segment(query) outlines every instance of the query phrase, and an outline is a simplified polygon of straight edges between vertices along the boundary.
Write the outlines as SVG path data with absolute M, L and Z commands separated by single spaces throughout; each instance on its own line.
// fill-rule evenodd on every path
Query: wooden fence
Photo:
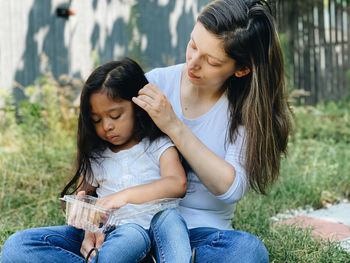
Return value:
M 168 1 L 140 0 L 131 1 L 113 0 L 86 1 L 74 0 L 35 0 L 29 1 L 9 0 L 0 2 L 0 6 L 4 12 L 0 26 L 0 87 L 10 89 L 14 81 L 24 86 L 32 84 L 42 73 L 43 64 L 40 58 L 45 54 L 50 62 L 50 68 L 55 77 L 65 74 L 85 79 L 93 67 L 94 61 L 93 54 L 97 54 L 100 63 L 126 55 L 137 57 L 150 68 L 181 62 L 185 60 L 185 47 L 197 13 L 209 0 Z M 350 80 L 350 0 L 268 0 L 276 15 L 286 60 L 288 79 L 292 89 L 311 94 L 303 97 L 307 103 L 312 104 L 322 100 L 338 100 L 349 94 Z M 76 13 L 69 19 L 63 19 L 56 16 L 56 8 L 62 5 L 68 7 Z
M 96 65 L 113 59 L 129 56 L 141 62 L 145 70 L 160 66 L 183 62 L 185 58 L 185 49 L 197 15 L 201 8 L 211 0 L 174 0 L 170 1 L 146 0 L 30 0 L 0 0 L 0 9 L 2 13 L 0 27 L 0 89 L 13 93 L 17 101 L 24 97 L 22 88 L 32 84 L 48 69 L 57 79 L 62 75 L 67 75 L 72 78 L 80 78 L 85 80 Z M 71 10 L 75 13 L 67 18 L 59 16 L 57 11 L 62 8 Z M 3 103 L 0 92 L 0 108 Z
M 292 0 L 277 0 L 274 5 L 277 19 L 282 40 L 285 44 L 284 52 L 287 64 L 287 72 L 292 88 L 303 91 L 305 102 L 309 104 L 313 104 L 323 100 L 338 100 L 349 94 L 350 80 L 350 41 L 350 0 L 308 0 L 304 1 Z

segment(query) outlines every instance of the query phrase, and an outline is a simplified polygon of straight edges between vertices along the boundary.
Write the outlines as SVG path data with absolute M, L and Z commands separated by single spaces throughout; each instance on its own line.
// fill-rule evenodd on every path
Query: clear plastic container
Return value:
M 154 213 L 166 209 L 176 208 L 178 206 L 180 199 L 176 198 L 170 198 L 160 199 L 137 205 L 129 204 L 118 209 L 114 210 L 109 210 L 96 206 L 95 204 L 98 199 L 92 196 L 86 195 L 66 195 L 60 199 L 66 202 L 66 220 L 67 224 L 72 226 L 92 232 L 105 233 L 114 229 L 122 219 L 126 219 L 150 213 Z

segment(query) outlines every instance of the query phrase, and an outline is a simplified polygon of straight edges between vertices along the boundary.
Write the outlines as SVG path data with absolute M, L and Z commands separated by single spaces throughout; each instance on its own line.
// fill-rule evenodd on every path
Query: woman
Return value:
M 282 51 L 274 22 L 266 2 L 257 0 L 219 0 L 211 3 L 201 12 L 193 29 L 186 51 L 186 63 L 150 71 L 146 76 L 151 84 L 145 86 L 133 101 L 148 113 L 160 129 L 170 137 L 188 164 L 188 191 L 180 206 L 180 212 L 188 226 L 191 245 L 195 252 L 195 262 L 268 262 L 268 254 L 262 242 L 249 233 L 233 230 L 231 224 L 236 203 L 243 197 L 249 187 L 256 191 L 265 194 L 267 186 L 274 182 L 279 174 L 281 154 L 285 153 L 290 129 L 290 113 L 286 97 Z M 150 226 L 158 234 L 176 224 L 176 218 L 164 218 L 161 224 Z M 156 251 L 157 257 L 161 257 L 161 253 Z

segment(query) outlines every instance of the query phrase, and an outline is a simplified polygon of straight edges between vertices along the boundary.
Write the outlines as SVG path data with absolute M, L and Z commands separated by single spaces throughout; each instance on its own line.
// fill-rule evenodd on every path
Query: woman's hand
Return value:
M 157 126 L 165 133 L 169 135 L 169 132 L 172 131 L 178 121 L 180 121 L 176 115 L 170 103 L 164 94 L 160 91 L 156 85 L 149 83 L 142 88 L 139 92 L 139 96 L 132 98 L 133 102 L 139 106 L 147 112 Z
M 95 247 L 99 250 L 102 246 L 103 243 L 105 239 L 105 235 L 100 233 L 95 233 L 87 231 L 85 231 L 85 234 L 80 251 L 80 252 L 85 259 L 88 253 L 89 253 L 91 249 Z M 96 254 L 94 250 L 90 255 L 89 260 L 90 261 L 95 255 Z

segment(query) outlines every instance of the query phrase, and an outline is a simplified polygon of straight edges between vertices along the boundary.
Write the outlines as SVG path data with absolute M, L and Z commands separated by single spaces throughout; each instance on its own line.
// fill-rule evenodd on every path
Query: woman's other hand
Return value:
M 169 135 L 169 132 L 173 131 L 176 126 L 177 121 L 180 121 L 176 115 L 170 103 L 166 97 L 159 89 L 156 85 L 149 83 L 142 88 L 139 92 L 139 96 L 132 98 L 133 102 L 139 106 L 147 112 L 157 126 L 165 133 Z
M 105 239 L 105 234 L 89 232 L 90 231 L 85 231 L 85 234 L 80 251 L 80 252 L 85 259 L 86 257 L 90 251 L 92 249 L 95 247 L 99 250 L 102 246 L 103 243 Z M 96 252 L 94 251 L 90 254 L 89 261 L 95 256 Z

